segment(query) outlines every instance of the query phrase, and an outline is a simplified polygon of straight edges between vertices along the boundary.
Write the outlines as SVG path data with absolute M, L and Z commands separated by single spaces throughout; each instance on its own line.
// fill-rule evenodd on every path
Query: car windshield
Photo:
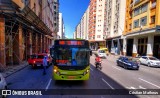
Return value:
M 159 60 L 157 58 L 153 57 L 147 57 L 151 60 Z
M 37 55 L 38 60 L 39 59 L 43 59 L 44 57 L 44 55 Z
M 30 55 L 31 60 L 32 59 L 36 58 L 36 55 Z
M 57 48 L 55 52 L 56 61 L 57 65 L 62 66 L 80 66 L 89 65 L 89 49 L 85 48 L 64 48 L 60 47 L 62 48 Z

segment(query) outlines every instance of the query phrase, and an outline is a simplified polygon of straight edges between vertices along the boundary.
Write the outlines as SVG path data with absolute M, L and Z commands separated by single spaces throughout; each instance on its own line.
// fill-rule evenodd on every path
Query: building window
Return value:
M 147 4 L 147 3 L 141 6 L 141 13 L 142 13 L 147 11 L 147 6 L 148 8 Z
M 141 20 L 141 26 L 145 26 L 147 23 L 147 16 L 146 15 L 145 17 L 141 18 L 140 22 Z
M 134 0 L 135 4 L 139 3 L 141 1 L 139 0 Z
M 139 26 L 139 20 L 140 19 L 134 21 L 134 28 L 140 27 Z
M 95 39 L 95 36 L 93 36 L 93 39 Z
M 101 35 L 97 35 L 97 38 L 101 38 Z
M 134 16 L 136 16 L 140 14 L 140 8 L 139 7 L 135 9 L 134 12 Z
M 151 16 L 151 23 L 155 23 L 155 15 L 153 16 Z
M 34 3 L 34 12 L 36 12 L 36 3 Z

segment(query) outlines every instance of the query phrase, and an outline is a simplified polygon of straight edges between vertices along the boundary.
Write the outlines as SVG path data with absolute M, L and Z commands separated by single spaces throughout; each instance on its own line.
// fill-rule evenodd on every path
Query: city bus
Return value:
M 90 49 L 89 48 L 89 44 L 88 40 L 84 40 L 68 39 L 59 39 L 54 41 L 54 45 L 50 48 L 50 54 L 53 59 L 53 65 L 54 63 L 53 70 L 53 76 L 54 80 L 88 80 L 90 75 L 90 55 L 92 55 L 92 53 Z

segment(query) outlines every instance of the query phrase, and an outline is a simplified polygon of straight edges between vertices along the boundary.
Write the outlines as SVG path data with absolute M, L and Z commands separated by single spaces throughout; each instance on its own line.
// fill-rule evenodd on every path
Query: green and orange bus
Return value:
M 54 44 L 50 50 L 50 54 L 53 59 L 53 65 L 54 63 L 53 72 L 53 78 L 56 80 L 88 80 L 90 75 L 90 55 L 92 55 L 92 53 L 90 49 L 89 48 L 89 44 L 88 40 L 84 40 L 68 39 L 59 39 L 54 41 Z

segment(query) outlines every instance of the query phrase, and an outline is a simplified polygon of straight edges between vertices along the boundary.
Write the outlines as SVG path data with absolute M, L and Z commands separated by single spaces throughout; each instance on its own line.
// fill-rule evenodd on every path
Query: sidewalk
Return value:
M 0 71 L 0 72 L 5 78 L 19 71 L 28 66 L 28 65 L 27 61 L 22 62 L 20 65 L 15 65 L 7 66 L 7 67 L 4 71 Z

